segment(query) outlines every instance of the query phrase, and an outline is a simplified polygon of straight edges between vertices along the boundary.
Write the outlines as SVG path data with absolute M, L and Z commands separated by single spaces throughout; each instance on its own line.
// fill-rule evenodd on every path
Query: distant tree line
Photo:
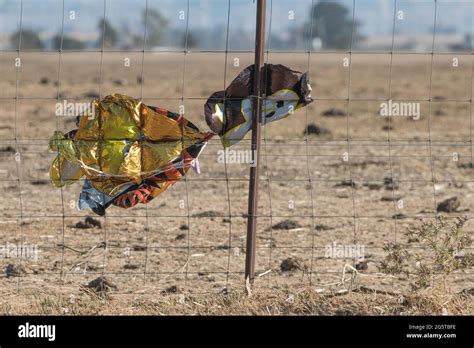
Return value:
M 285 47 L 294 42 L 317 38 L 321 40 L 322 48 L 329 49 L 346 49 L 363 38 L 360 34 L 360 25 L 357 21 L 353 22 L 352 11 L 342 4 L 333 1 L 319 0 L 310 11 L 309 19 L 293 30 L 290 39 L 285 41 L 279 38 L 278 33 L 274 33 L 270 39 L 276 48 Z M 97 29 L 100 34 L 96 42 L 88 43 L 68 35 L 56 35 L 49 44 L 54 49 L 82 49 L 91 45 L 95 48 L 104 48 L 109 49 L 117 47 L 125 49 L 143 47 L 143 35 L 138 35 L 127 27 L 115 28 L 108 19 L 101 19 L 97 24 Z M 174 36 L 174 44 L 182 47 L 186 46 L 190 48 L 200 45 L 205 38 L 201 35 L 196 35 L 191 32 L 178 34 L 169 28 L 169 21 L 157 9 L 148 9 L 148 12 L 142 11 L 141 24 L 143 31 L 146 24 L 146 35 L 145 48 L 148 49 L 165 44 L 165 39 L 171 32 Z M 41 39 L 38 33 L 30 29 L 22 29 L 21 36 L 21 47 L 28 49 L 44 49 L 46 45 Z M 10 36 L 10 43 L 13 48 L 18 48 L 21 32 L 17 31 Z M 213 31 L 209 30 L 209 35 L 214 36 Z M 181 35 L 181 38 L 176 39 L 176 35 Z

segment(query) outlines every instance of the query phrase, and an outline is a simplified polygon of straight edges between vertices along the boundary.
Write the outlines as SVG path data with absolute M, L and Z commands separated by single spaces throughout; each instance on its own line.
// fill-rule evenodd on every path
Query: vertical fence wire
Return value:
M 429 105 L 428 124 L 429 146 L 429 157 L 431 176 L 433 194 L 434 214 L 436 214 L 437 207 L 436 190 L 436 179 L 434 173 L 433 163 L 432 136 L 432 117 L 433 81 L 434 62 L 435 46 L 436 29 L 438 6 L 437 8 L 438 1 L 434 0 L 434 11 L 433 28 L 433 32 L 431 48 L 431 57 L 430 80 Z
M 354 39 L 354 34 L 356 26 L 355 16 L 356 6 L 356 0 L 352 0 L 352 25 L 350 45 L 350 51 L 349 70 L 348 74 L 347 103 L 346 135 L 347 137 L 348 163 L 349 175 L 349 179 L 351 194 L 352 207 L 353 215 L 352 213 L 353 229 L 353 241 L 354 245 L 357 245 L 357 223 L 358 223 L 355 199 L 355 194 L 354 189 L 355 184 L 353 176 L 352 167 L 351 143 L 350 138 L 351 138 L 350 131 L 351 106 L 351 90 L 353 61 Z
M 229 278 L 231 271 L 231 264 L 232 242 L 232 218 L 231 199 L 229 183 L 228 169 L 227 160 L 227 156 L 224 155 L 224 167 L 226 186 L 227 201 L 228 215 L 228 223 L 229 227 L 228 236 L 228 253 L 227 258 L 226 281 L 226 289 L 230 288 L 229 287 Z M 230 28 L 231 8 L 231 0 L 228 0 L 226 32 L 225 52 L 224 59 L 224 73 L 223 90 L 227 89 L 226 88 L 227 71 L 229 43 L 229 32 Z M 223 107 L 226 111 L 226 93 L 224 93 L 223 102 Z
M 23 27 L 23 0 L 21 0 L 20 3 L 19 35 L 18 42 L 17 60 L 16 63 L 19 62 L 20 66 L 16 65 L 15 78 L 15 99 L 14 103 L 15 115 L 14 127 L 15 137 L 15 147 L 16 151 L 15 156 L 16 167 L 18 179 L 18 193 L 20 208 L 20 217 L 19 221 L 20 237 L 20 243 L 23 244 L 24 237 L 23 232 L 23 212 L 22 189 L 22 183 L 21 179 L 22 175 L 20 161 L 21 163 L 21 153 L 20 148 L 18 142 L 18 108 L 19 86 L 20 68 L 21 66 L 21 46 Z M 21 284 L 21 277 L 18 277 L 17 286 L 17 292 L 21 291 L 20 290 Z M 20 257 L 19 264 L 19 268 L 21 268 L 22 261 L 22 257 Z
M 395 198 L 395 189 L 396 185 L 393 170 L 392 148 L 391 145 L 391 128 L 392 124 L 390 116 L 388 117 L 388 151 L 390 171 L 390 183 L 392 187 L 393 214 L 394 241 L 397 242 L 397 208 Z M 390 101 L 392 98 L 392 89 L 393 67 L 393 60 L 395 44 L 396 17 L 397 9 L 397 0 L 395 0 L 394 3 L 393 19 L 392 30 L 391 47 L 390 62 L 390 69 L 388 93 L 389 99 Z M 393 288 L 395 279 L 391 278 L 392 288 Z
M 306 162 L 306 166 L 308 178 L 310 194 L 311 206 L 311 222 L 310 226 L 311 244 L 311 257 L 310 264 L 309 285 L 312 285 L 313 275 L 313 271 L 315 252 L 314 254 L 315 244 L 314 240 L 315 238 L 315 209 L 313 189 L 313 184 L 310 166 L 310 159 L 308 142 L 309 138 L 309 119 L 308 115 L 309 111 L 307 106 L 305 109 L 305 140 Z M 311 18 L 310 25 L 310 31 L 308 47 L 307 68 L 307 72 L 310 76 L 311 57 L 312 47 L 313 34 L 314 16 L 314 0 L 311 0 L 311 9 L 310 14 Z
M 473 108 L 472 106 L 473 102 L 474 76 L 474 60 L 472 56 L 470 56 L 471 68 L 470 74 L 471 78 L 470 77 L 471 84 L 470 82 L 469 115 L 469 132 L 470 158 L 471 156 L 470 163 L 470 169 L 474 169 L 474 158 L 473 135 Z M 474 30 L 474 3 L 471 2 L 471 33 L 470 48 L 472 53 L 474 48 L 472 44 L 473 44 Z
M 185 184 L 185 188 L 187 219 L 188 226 L 187 241 L 187 259 L 185 265 L 185 287 L 188 283 L 188 271 L 191 255 L 191 246 L 190 235 L 191 231 L 190 218 L 190 214 L 189 193 L 188 189 L 189 187 L 187 174 L 184 177 Z M 186 109 L 185 102 L 185 92 L 186 70 L 186 60 L 188 52 L 188 38 L 189 32 L 190 0 L 187 1 L 186 20 L 185 42 L 184 45 L 183 68 L 182 85 L 182 93 L 181 102 L 182 107 Z M 184 137 L 181 138 L 182 144 L 182 148 L 185 149 L 184 142 Z M 184 157 L 183 159 L 183 166 L 184 164 Z
M 62 0 L 62 18 L 61 25 L 60 44 L 58 57 L 57 88 L 57 103 L 60 104 L 61 92 L 61 70 L 62 56 L 64 35 L 65 9 L 65 0 Z M 64 275 L 64 259 L 65 231 L 65 219 L 64 194 L 62 185 L 60 189 L 61 201 L 62 218 L 61 233 L 61 259 L 60 280 L 62 280 Z M 61 130 L 61 120 L 59 116 L 60 115 L 56 115 L 56 130 L 59 131 Z M 58 145 L 57 154 L 59 160 L 61 155 L 61 154 Z M 62 181 L 61 173 L 59 173 L 60 181 Z
M 148 12 L 148 0 L 145 0 L 145 18 L 144 22 L 143 45 L 143 51 L 141 64 L 140 93 L 140 98 L 143 103 L 143 88 L 145 76 L 144 75 L 145 58 L 146 42 L 147 34 Z M 149 223 L 149 218 L 148 205 L 145 205 L 145 249 L 144 272 L 144 281 L 146 284 L 147 268 L 148 263 L 149 237 L 150 230 Z M 143 163 L 143 156 L 140 156 L 141 168 L 144 168 Z
M 267 142 L 267 128 L 263 126 L 263 144 L 265 163 L 265 170 L 266 180 L 268 187 L 269 211 L 269 224 L 268 228 L 269 234 L 268 244 L 269 242 L 268 270 L 272 270 L 272 253 L 274 240 L 273 237 L 273 221 L 272 198 L 272 192 L 271 175 L 269 169 L 268 153 Z M 266 64 L 269 64 L 270 50 L 270 45 L 272 29 L 273 11 L 273 0 L 270 0 L 269 19 L 269 26 L 267 38 L 266 43 L 267 47 L 266 52 Z M 271 283 L 272 275 L 270 271 L 267 278 L 269 286 Z M 267 83 L 266 78 L 267 74 L 265 71 L 265 81 L 264 86 Z
M 103 71 L 103 67 L 104 53 L 106 34 L 107 35 L 106 29 L 107 17 L 106 19 L 107 9 L 107 0 L 103 0 L 103 8 L 104 6 L 103 14 L 102 33 L 102 37 L 100 57 L 99 80 L 99 99 L 102 99 Z M 104 243 L 105 243 L 103 256 L 102 261 L 103 265 L 102 270 L 102 276 L 106 275 L 107 254 L 109 247 L 108 242 L 107 219 L 107 213 L 105 212 L 104 216 L 103 233 Z M 102 145 L 99 140 L 98 147 L 98 154 L 99 168 L 102 173 L 103 170 Z M 98 113 L 98 118 L 99 130 L 102 130 L 102 111 L 100 107 L 97 111 Z M 101 192 L 102 197 L 102 201 L 106 202 L 105 201 L 105 194 Z

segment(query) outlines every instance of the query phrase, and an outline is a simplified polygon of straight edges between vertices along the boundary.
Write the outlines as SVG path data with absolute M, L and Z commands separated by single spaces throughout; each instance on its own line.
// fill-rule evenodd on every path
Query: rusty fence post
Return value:
M 252 128 L 252 141 L 251 146 L 253 162 L 250 171 L 249 185 L 248 208 L 247 233 L 246 249 L 245 278 L 248 284 L 253 282 L 255 275 L 256 236 L 258 197 L 260 154 L 262 111 L 262 97 L 264 58 L 265 30 L 266 4 L 266 0 L 257 0 L 256 30 L 255 49 L 255 58 L 252 102 L 252 115 L 253 119 Z

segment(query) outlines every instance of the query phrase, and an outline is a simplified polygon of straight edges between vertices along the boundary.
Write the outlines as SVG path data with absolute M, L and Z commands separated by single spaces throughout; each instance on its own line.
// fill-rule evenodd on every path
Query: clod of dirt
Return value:
M 407 218 L 407 216 L 405 214 L 399 213 L 394 215 L 393 214 L 392 219 L 397 220 L 399 220 Z
M 472 256 L 470 257 L 463 255 L 459 255 L 455 256 L 455 258 L 462 266 L 466 267 L 470 267 L 470 265 L 474 260 L 474 259 Z
M 356 270 L 367 270 L 368 268 L 368 261 L 366 260 L 362 260 L 358 262 L 355 265 Z
M 122 267 L 125 269 L 129 269 L 132 270 L 140 268 L 139 267 L 139 266 L 135 264 L 126 264 Z
M 398 185 L 396 185 L 391 177 L 385 177 L 383 182 L 386 190 L 391 190 L 398 189 Z
M 117 78 L 112 81 L 114 85 L 118 86 L 122 86 L 126 84 L 127 84 L 127 80 L 123 78 Z
M 116 290 L 117 289 L 116 285 L 115 285 L 109 281 L 106 277 L 101 276 L 91 281 L 87 284 L 86 288 L 90 289 L 97 293 L 101 294 L 105 294 L 107 292 L 112 289 Z
M 4 147 L 0 149 L 0 152 L 7 152 L 14 153 L 16 152 L 14 148 L 11 146 L 6 146 L 8 147 Z
M 332 133 L 328 129 L 321 126 L 319 126 L 314 123 L 309 123 L 303 133 L 303 135 L 309 134 L 308 135 L 312 134 L 317 135 L 326 135 Z
M 95 266 L 91 265 L 87 264 L 89 265 L 86 265 L 85 270 L 87 272 L 94 272 L 98 271 L 98 268 Z
M 383 131 L 393 130 L 395 128 L 391 125 L 384 125 L 382 128 Z
M 90 91 L 85 93 L 84 92 L 83 97 L 88 98 L 92 98 L 96 99 L 101 97 L 100 96 L 97 92 L 93 91 Z
M 315 226 L 315 230 L 322 231 L 330 230 L 333 228 L 331 227 L 323 224 L 319 224 Z
M 23 269 L 20 267 L 13 264 L 8 264 L 5 269 L 5 273 L 7 278 L 12 277 L 18 276 L 22 273 L 25 273 Z
M 294 221 L 288 219 L 286 220 L 285 220 L 273 225 L 272 227 L 273 229 L 282 230 L 289 230 L 297 228 L 301 228 L 303 226 L 298 223 Z
M 346 116 L 346 112 L 343 111 L 339 109 L 335 108 L 331 108 L 327 110 L 326 110 L 320 114 L 323 116 L 334 117 L 332 116 L 341 117 Z
M 222 215 L 221 213 L 214 211 L 206 211 L 198 213 L 197 213 L 192 216 L 196 217 L 217 217 Z
M 401 199 L 401 196 L 396 195 L 394 196 L 383 196 L 380 200 L 384 202 L 390 202 L 397 201 Z
M 77 222 L 74 226 L 75 228 L 84 229 L 88 229 L 96 227 L 101 228 L 101 222 L 91 217 L 86 217 L 85 221 L 84 222 L 82 221 Z
M 437 212 L 445 212 L 449 213 L 456 212 L 459 207 L 460 207 L 461 203 L 457 196 L 456 196 L 449 198 L 439 203 L 437 207 Z
M 162 293 L 169 294 L 175 293 L 179 293 L 180 291 L 179 287 L 175 285 L 173 285 L 163 290 Z
M 37 179 L 39 180 L 35 180 L 31 181 L 31 184 L 34 185 L 44 185 L 48 184 L 49 181 L 47 180 Z
M 180 229 L 181 230 L 189 230 L 189 229 L 188 225 L 184 224 L 181 224 Z
M 66 91 L 62 91 L 58 93 L 58 98 L 61 99 L 66 99 L 68 98 L 68 94 L 71 92 Z
M 132 247 L 133 251 L 144 251 L 146 250 L 146 246 L 139 245 L 135 245 Z
M 286 259 L 285 259 L 281 262 L 280 267 L 281 271 L 286 272 L 288 272 L 298 270 L 304 270 L 305 268 L 304 264 L 302 262 L 299 258 L 294 257 L 290 257 Z
M 228 218 L 225 218 L 221 221 L 224 223 L 229 223 L 232 221 Z
M 364 186 L 369 188 L 369 190 L 378 190 L 382 188 L 382 185 L 375 183 L 367 183 L 365 184 L 364 185 Z
M 333 186 L 336 187 L 348 187 L 357 188 L 357 184 L 352 180 L 344 180 Z
M 90 225 L 94 227 L 102 228 L 101 227 L 101 222 L 91 217 L 86 217 L 85 222 Z
M 186 234 L 184 233 L 180 233 L 182 234 L 178 234 L 175 239 L 176 240 L 182 240 L 186 238 Z
M 269 241 L 270 242 L 269 245 L 270 248 L 276 248 L 277 246 L 276 242 L 274 238 L 270 238 Z
M 472 169 L 474 168 L 474 164 L 471 162 L 467 162 L 469 163 L 458 163 L 457 166 L 458 168 L 465 169 Z
M 42 85 L 47 85 L 49 82 L 49 78 L 45 77 L 44 77 L 40 79 L 39 83 Z

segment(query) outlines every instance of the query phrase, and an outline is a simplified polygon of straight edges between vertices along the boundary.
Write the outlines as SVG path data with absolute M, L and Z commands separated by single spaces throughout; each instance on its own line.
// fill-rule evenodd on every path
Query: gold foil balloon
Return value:
M 146 203 L 183 177 L 196 159 L 213 133 L 200 132 L 197 127 L 180 115 L 161 108 L 149 106 L 137 99 L 117 94 L 113 94 L 100 100 L 93 100 L 90 113 L 78 117 L 78 129 L 65 134 L 56 131 L 50 141 L 50 149 L 58 153 L 50 168 L 50 176 L 54 185 L 58 187 L 74 183 L 84 177 L 86 181 L 79 202 L 81 208 L 89 207 L 98 213 L 103 213 L 106 207 L 111 204 L 127 207 L 140 203 Z

